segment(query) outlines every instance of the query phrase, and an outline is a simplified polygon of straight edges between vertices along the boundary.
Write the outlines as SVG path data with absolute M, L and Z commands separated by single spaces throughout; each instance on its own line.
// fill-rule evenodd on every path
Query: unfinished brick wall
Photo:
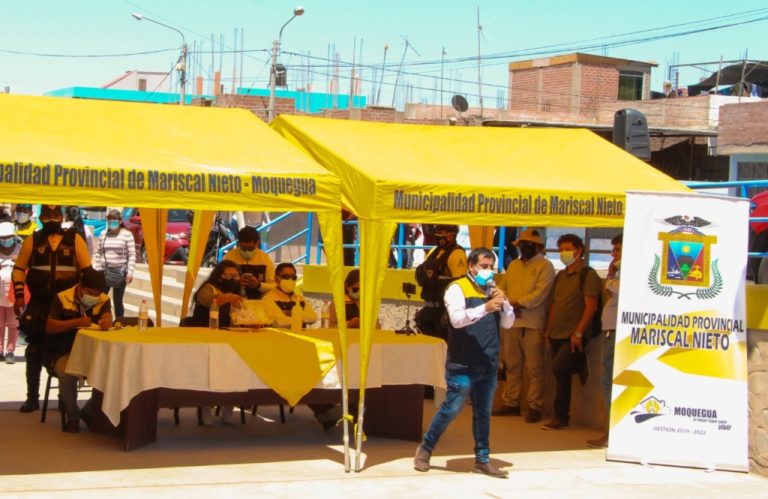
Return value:
M 247 109 L 251 111 L 264 121 L 268 121 L 268 114 L 266 110 L 269 105 L 269 97 L 265 96 L 230 94 L 221 94 L 217 96 L 213 106 L 217 107 L 238 108 Z M 286 114 L 296 114 L 295 98 L 278 98 L 275 99 L 275 115 Z
M 717 128 L 716 114 L 711 111 L 718 104 L 711 102 L 711 96 L 704 95 L 695 97 L 633 101 L 622 101 L 604 102 L 599 105 L 598 119 L 599 123 L 612 125 L 615 112 L 620 109 L 627 108 L 635 109 L 645 114 L 650 127 L 689 128 L 707 130 L 713 130 Z
M 720 108 L 720 121 L 718 131 L 718 153 L 723 154 L 754 153 L 768 153 L 768 101 L 726 105 Z

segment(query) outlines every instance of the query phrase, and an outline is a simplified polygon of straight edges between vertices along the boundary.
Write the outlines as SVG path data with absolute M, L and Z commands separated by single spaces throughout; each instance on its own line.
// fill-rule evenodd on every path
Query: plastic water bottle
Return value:
M 213 299 L 209 311 L 209 328 L 214 329 L 219 329 L 219 306 L 218 299 Z
M 138 325 L 139 331 L 143 332 L 147 330 L 149 314 L 147 300 L 142 300 L 139 307 L 138 316 Z
M 328 300 L 324 300 L 321 310 L 321 328 L 330 328 L 330 304 Z

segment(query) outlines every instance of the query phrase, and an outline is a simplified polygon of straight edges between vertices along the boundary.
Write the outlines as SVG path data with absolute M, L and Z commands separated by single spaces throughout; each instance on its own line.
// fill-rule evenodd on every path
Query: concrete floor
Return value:
M 0 497 L 26 497 L 64 498 L 157 496 L 191 498 L 215 495 L 270 497 L 336 497 L 340 496 L 393 497 L 441 496 L 446 497 L 662 497 L 766 497 L 768 479 L 757 475 L 609 462 L 605 461 L 605 451 L 585 449 L 584 440 L 595 437 L 597 432 L 576 428 L 558 432 L 543 432 L 538 425 L 527 425 L 518 417 L 493 418 L 492 427 L 492 450 L 496 465 L 511 469 L 509 480 L 499 480 L 467 472 L 472 468 L 471 410 L 469 406 L 448 430 L 431 460 L 434 468 L 425 474 L 412 470 L 412 458 L 416 443 L 372 438 L 365 443 L 366 465 L 362 472 L 344 473 L 340 428 L 325 434 L 306 408 L 300 407 L 280 425 L 275 407 L 262 407 L 257 416 L 248 416 L 247 425 L 218 423 L 211 428 L 197 427 L 193 409 L 183 409 L 181 426 L 174 426 L 169 409 L 160 412 L 158 442 L 130 453 L 123 451 L 117 438 L 89 434 L 87 430 L 77 435 L 61 433 L 57 411 L 51 411 L 46 424 L 40 424 L 40 413 L 22 414 L 17 411 L 24 396 L 24 362 L 13 365 L 0 364 Z M 425 404 L 428 419 L 435 410 L 430 401 Z

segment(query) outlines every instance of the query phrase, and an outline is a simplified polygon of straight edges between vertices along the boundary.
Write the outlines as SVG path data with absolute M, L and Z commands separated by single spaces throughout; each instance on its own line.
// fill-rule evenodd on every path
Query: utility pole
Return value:
M 295 18 L 303 15 L 305 11 L 303 7 L 298 7 L 293 10 L 293 15 L 289 20 L 284 23 L 279 32 L 277 39 L 273 41 L 271 57 L 270 88 L 268 110 L 268 121 L 273 121 L 275 114 L 276 73 L 277 59 L 280 48 L 282 33 L 286 26 Z
M 444 100 L 443 93 L 444 71 L 444 63 L 446 52 L 445 47 L 443 44 L 441 55 L 441 62 L 440 85 L 440 119 L 443 120 L 443 108 Z
M 268 105 L 268 122 L 270 122 L 274 119 L 275 111 L 276 78 L 276 64 L 280 43 L 278 40 L 273 40 L 271 56 L 270 86 L 269 100 Z
M 186 42 L 184 42 L 182 48 L 182 52 L 178 69 L 180 74 L 180 100 L 179 104 L 182 106 L 185 105 L 185 90 L 187 78 L 186 77 L 186 69 L 187 61 L 188 47 Z
M 478 91 L 480 111 L 480 116 L 482 119 L 483 113 L 483 98 L 482 93 L 481 70 L 481 34 L 482 26 L 480 22 L 480 10 L 478 4 L 477 9 L 477 41 L 478 49 L 477 64 L 478 72 L 477 76 L 478 82 Z
M 395 107 L 395 103 L 396 93 L 400 75 L 406 54 L 409 48 L 418 56 L 420 55 L 410 42 L 407 37 L 401 36 L 405 43 L 405 46 L 398 70 L 394 87 L 393 92 L 392 107 Z
M 376 105 L 380 104 L 381 89 L 383 85 L 383 81 L 385 69 L 386 59 L 387 53 L 389 48 L 389 44 L 384 44 L 384 53 L 383 58 L 381 75 L 378 89 L 376 99 Z

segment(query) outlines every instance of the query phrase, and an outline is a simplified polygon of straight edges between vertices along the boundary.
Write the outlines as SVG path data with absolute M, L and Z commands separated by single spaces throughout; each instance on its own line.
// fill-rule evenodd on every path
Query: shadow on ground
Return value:
M 79 435 L 61 432 L 58 410 L 49 410 L 46 423 L 40 423 L 40 411 L 28 414 L 18 412 L 21 401 L 0 403 L 0 461 L 0 474 L 5 475 L 157 468 L 321 460 L 343 464 L 341 427 L 325 433 L 306 407 L 299 406 L 293 414 L 286 414 L 286 424 L 280 424 L 277 406 L 259 407 L 258 415 L 247 414 L 245 426 L 239 423 L 239 411 L 235 411 L 235 424 L 225 425 L 218 420 L 213 427 L 198 427 L 194 409 L 181 409 L 181 425 L 174 426 L 171 410 L 160 410 L 157 442 L 131 452 L 122 451 L 121 440 L 115 437 L 91 434 L 85 428 Z M 525 424 L 520 417 L 493 417 L 491 441 L 492 452 L 500 454 L 585 449 L 584 440 L 595 436 L 596 431 L 576 429 L 556 432 L 541 431 L 541 424 Z M 438 467 L 444 465 L 448 470 L 464 472 L 472 467 L 471 407 L 467 406 L 446 433 L 434 453 L 433 463 Z M 412 456 L 418 443 L 369 437 L 364 445 L 365 465 L 369 467 Z M 434 411 L 432 401 L 426 401 L 424 424 L 428 424 Z M 439 456 L 467 455 L 466 459 L 453 459 L 447 462 Z M 501 460 L 495 464 L 506 466 L 512 463 Z

